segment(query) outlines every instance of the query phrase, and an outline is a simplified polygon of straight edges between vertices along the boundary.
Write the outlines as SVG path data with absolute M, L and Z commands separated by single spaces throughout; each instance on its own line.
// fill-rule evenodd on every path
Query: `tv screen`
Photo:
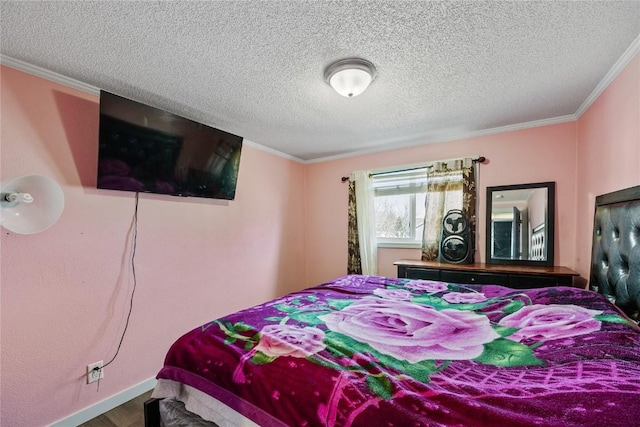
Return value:
M 243 138 L 190 120 L 101 90 L 100 95 L 99 147 L 97 188 L 106 189 L 219 199 L 234 200 Z

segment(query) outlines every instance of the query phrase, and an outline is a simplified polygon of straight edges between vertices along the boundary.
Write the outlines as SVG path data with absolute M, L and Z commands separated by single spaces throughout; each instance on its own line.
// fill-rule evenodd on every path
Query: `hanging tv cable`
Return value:
M 106 363 L 100 367 L 93 368 L 96 370 L 101 370 L 112 363 L 118 355 L 128 328 L 132 312 L 135 292 L 137 284 L 135 264 L 135 257 L 137 242 L 138 214 L 139 192 L 135 192 L 135 206 L 133 220 L 132 248 L 131 253 L 131 260 L 130 262 L 133 280 L 133 287 L 130 298 L 128 314 L 127 315 L 124 329 L 115 353 L 113 357 Z M 98 381 L 98 391 L 99 389 L 99 379 Z

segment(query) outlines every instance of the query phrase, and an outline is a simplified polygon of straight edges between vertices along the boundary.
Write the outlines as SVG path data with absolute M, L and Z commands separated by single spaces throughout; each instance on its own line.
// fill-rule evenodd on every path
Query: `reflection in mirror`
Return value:
M 491 187 L 487 187 L 487 245 L 486 254 L 488 263 L 553 265 L 554 245 L 553 235 L 554 231 L 554 215 L 555 183 L 551 182 L 541 183 Z

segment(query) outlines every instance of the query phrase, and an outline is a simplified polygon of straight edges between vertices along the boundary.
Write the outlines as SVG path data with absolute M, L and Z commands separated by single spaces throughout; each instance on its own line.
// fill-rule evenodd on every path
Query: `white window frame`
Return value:
M 425 163 L 421 163 L 399 166 L 372 171 L 372 176 L 374 179 L 374 189 L 375 187 L 375 176 L 414 171 L 427 170 L 437 163 L 447 163 L 453 160 L 459 160 L 457 159 L 446 159 L 442 160 L 432 161 Z M 422 248 L 422 236 L 417 240 L 395 238 L 377 238 L 377 246 L 383 248 Z M 415 221 L 415 196 L 412 199 L 412 221 Z M 477 155 L 464 156 L 474 159 L 480 157 Z M 424 193 L 428 192 L 425 184 Z M 415 227 L 412 227 L 412 232 L 415 232 Z
M 426 185 L 427 181 L 426 176 L 430 164 L 420 164 L 387 170 L 379 171 L 372 173 L 375 197 L 378 197 L 381 190 L 387 195 L 393 195 L 410 194 L 410 229 L 413 236 L 406 238 L 385 238 L 377 237 L 377 246 L 383 248 L 421 248 L 422 244 L 422 236 L 416 236 L 416 194 L 426 193 Z M 416 186 L 416 192 L 407 187 Z M 396 192 L 392 187 L 397 184 Z

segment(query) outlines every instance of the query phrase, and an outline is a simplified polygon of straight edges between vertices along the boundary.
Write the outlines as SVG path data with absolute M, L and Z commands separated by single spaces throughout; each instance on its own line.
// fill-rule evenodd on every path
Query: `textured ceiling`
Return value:
M 434 142 L 505 126 L 574 115 L 640 33 L 640 1 L 464 1 L 375 1 L 357 2 L 295 1 L 51 2 L 1 1 L 1 51 L 3 55 L 239 135 L 251 141 L 304 160 Z M 353 56 L 367 59 L 376 65 L 379 75 L 367 91 L 356 98 L 342 98 L 323 81 L 323 71 L 332 61 Z

